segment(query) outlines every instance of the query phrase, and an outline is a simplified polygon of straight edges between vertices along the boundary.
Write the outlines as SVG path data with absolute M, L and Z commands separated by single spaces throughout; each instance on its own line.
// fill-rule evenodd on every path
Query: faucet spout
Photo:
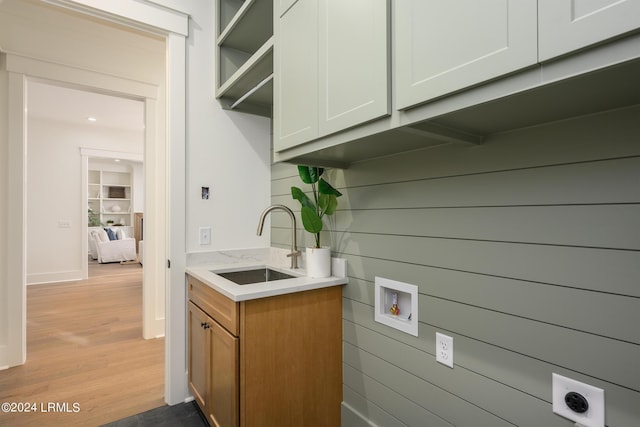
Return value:
M 301 255 L 301 252 L 297 250 L 296 229 L 296 220 L 294 215 L 292 211 L 287 207 L 283 205 L 276 204 L 268 207 L 262 213 L 260 217 L 258 226 L 257 231 L 257 235 L 262 235 L 265 220 L 267 215 L 271 212 L 275 210 L 282 210 L 286 212 L 289 216 L 291 220 L 291 232 L 292 236 L 291 245 L 291 252 L 286 256 L 291 258 L 291 269 L 298 269 L 297 257 Z

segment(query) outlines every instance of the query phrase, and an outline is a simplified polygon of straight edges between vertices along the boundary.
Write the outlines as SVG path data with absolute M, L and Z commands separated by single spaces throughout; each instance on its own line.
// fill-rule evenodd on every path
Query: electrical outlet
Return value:
M 436 332 L 436 361 L 449 367 L 453 369 L 453 338 L 449 336 Z
M 553 412 L 577 423 L 585 427 L 605 427 L 604 406 L 604 390 L 554 373 L 552 375 L 552 394 Z
M 211 241 L 211 227 L 200 227 L 199 230 L 199 241 L 200 245 L 210 245 Z

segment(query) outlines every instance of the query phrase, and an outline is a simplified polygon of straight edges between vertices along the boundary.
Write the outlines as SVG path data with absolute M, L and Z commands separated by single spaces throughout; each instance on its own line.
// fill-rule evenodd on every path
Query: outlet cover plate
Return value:
M 585 427 L 605 427 L 604 390 L 554 373 L 552 375 L 552 394 L 553 412 L 564 417 L 576 422 Z M 577 413 L 571 410 L 565 403 L 565 395 L 570 392 L 576 392 L 585 397 L 589 405 L 587 411 L 583 413 Z
M 449 336 L 436 332 L 436 361 L 449 367 L 453 369 L 453 338 Z

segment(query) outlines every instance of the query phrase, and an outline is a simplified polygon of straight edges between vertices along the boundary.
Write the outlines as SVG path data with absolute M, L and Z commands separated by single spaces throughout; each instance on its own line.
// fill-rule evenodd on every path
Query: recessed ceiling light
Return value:
M 91 122 L 95 122 L 98 120 L 94 117 L 88 117 L 87 120 Z
M 120 162 L 120 159 L 114 159 L 115 162 Z

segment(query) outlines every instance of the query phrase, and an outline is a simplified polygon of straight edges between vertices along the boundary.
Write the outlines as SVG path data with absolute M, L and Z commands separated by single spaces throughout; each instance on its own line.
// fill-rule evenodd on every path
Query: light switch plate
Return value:
M 211 227 L 200 227 L 199 230 L 199 241 L 200 245 L 210 245 L 211 241 Z

